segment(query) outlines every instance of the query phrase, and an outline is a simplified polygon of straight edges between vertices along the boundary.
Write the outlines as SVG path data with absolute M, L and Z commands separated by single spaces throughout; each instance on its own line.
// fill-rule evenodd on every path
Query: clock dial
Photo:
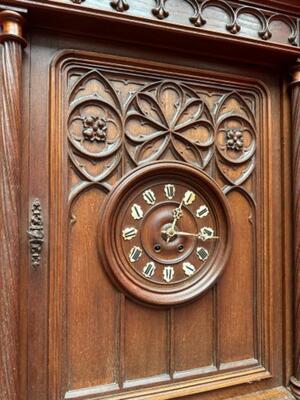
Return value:
M 106 256 L 106 265 L 109 273 L 118 284 L 133 296 L 151 303 L 170 304 L 185 301 L 204 291 L 221 271 L 228 251 L 226 245 L 229 241 L 230 225 L 225 198 L 216 185 L 201 171 L 179 163 L 153 163 L 151 167 L 142 167 L 137 174 L 133 173 L 124 184 L 120 183 L 107 200 L 104 217 L 103 226 L 107 224 L 107 231 L 102 237 L 100 256 Z
M 130 265 L 134 272 L 140 276 L 143 280 L 162 285 L 174 285 L 188 280 L 196 274 L 202 271 L 205 263 L 217 246 L 218 237 L 215 233 L 217 226 L 210 209 L 210 203 L 199 190 L 191 189 L 188 184 L 175 180 L 171 183 L 162 182 L 156 183 L 155 181 L 137 191 L 125 209 L 122 217 L 123 221 L 120 226 L 124 240 L 122 246 L 123 254 L 129 254 Z M 127 221 L 133 218 L 135 222 L 134 226 L 127 227 Z M 201 208 L 201 219 L 197 214 Z M 143 210 L 139 205 L 144 201 Z

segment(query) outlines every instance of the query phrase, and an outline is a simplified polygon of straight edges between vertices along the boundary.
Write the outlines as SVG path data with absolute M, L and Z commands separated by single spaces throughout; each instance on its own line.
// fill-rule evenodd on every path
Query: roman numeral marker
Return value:
M 175 195 L 176 190 L 174 185 L 170 184 L 166 184 L 164 188 L 164 190 L 165 194 L 168 199 L 172 199 Z
M 183 269 L 186 275 L 189 276 L 193 275 L 194 274 L 196 270 L 195 266 L 188 262 L 184 262 L 183 265 Z
M 205 205 L 203 205 L 199 207 L 199 208 L 198 210 L 197 208 L 196 215 L 198 218 L 202 218 L 208 215 L 209 214 L 209 210 L 207 206 Z
M 155 193 L 150 189 L 148 190 L 147 190 L 143 193 L 143 197 L 147 204 L 154 205 L 156 200 Z
M 130 261 L 132 262 L 136 262 L 141 256 L 142 255 L 142 251 L 139 247 L 135 246 L 130 250 L 129 257 Z
M 137 230 L 136 228 L 132 227 L 128 227 L 126 228 L 122 231 L 122 235 L 124 239 L 125 240 L 129 240 L 133 239 L 136 235 L 138 231 Z
M 137 220 L 141 219 L 143 216 L 143 211 L 141 207 L 137 204 L 133 204 L 133 206 L 131 208 L 131 214 L 134 219 Z
M 191 191 L 186 191 L 188 192 L 185 192 L 184 196 L 183 201 L 185 205 L 189 205 L 192 204 L 196 197 L 195 193 Z
M 170 282 L 173 278 L 174 274 L 174 268 L 169 266 L 167 267 L 165 267 L 163 271 L 163 277 L 166 282 Z
M 196 251 L 197 254 L 200 259 L 201 260 L 203 261 L 207 259 L 209 254 L 209 253 L 206 249 L 202 247 L 198 247 Z
M 154 275 L 156 267 L 154 263 L 155 262 L 148 262 L 143 269 L 143 275 L 147 277 L 147 278 L 151 278 Z

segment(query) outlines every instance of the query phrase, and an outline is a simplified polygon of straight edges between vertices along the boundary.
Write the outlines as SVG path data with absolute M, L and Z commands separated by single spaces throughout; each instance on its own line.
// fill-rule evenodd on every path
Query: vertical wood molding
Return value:
M 300 400 L 300 57 L 292 71 L 291 96 L 291 110 L 292 120 L 293 142 L 293 205 L 294 227 L 294 279 L 295 285 L 294 314 L 294 375 L 291 379 L 291 384 L 292 390 L 296 398 Z
M 0 13 L 0 22 L 1 26 L 0 43 L 2 43 L 1 56 L 1 66 L 0 77 L 1 81 L 0 108 L 0 152 L 1 156 L 0 171 L 0 197 L 1 201 L 0 214 L 0 316 L 0 365 L 0 400 L 19 400 L 18 378 L 19 314 L 19 262 L 20 253 L 19 248 L 20 182 L 20 132 L 21 128 L 20 115 L 22 52 L 22 47 L 25 43 L 22 34 L 23 17 L 16 12 L 5 10 Z

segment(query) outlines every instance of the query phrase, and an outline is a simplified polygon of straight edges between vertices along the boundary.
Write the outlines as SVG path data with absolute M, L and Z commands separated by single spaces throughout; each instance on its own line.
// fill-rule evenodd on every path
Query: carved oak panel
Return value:
M 262 162 L 262 152 L 268 149 L 268 126 L 264 117 L 266 113 L 266 93 L 257 82 L 233 76 L 221 77 L 197 70 L 171 68 L 167 65 L 153 65 L 150 71 L 146 63 L 75 52 L 59 55 L 53 64 L 52 71 L 53 80 L 52 93 L 56 100 L 52 112 L 56 117 L 52 125 L 52 196 L 56 225 L 54 233 L 56 240 L 53 246 L 59 245 L 65 248 L 60 258 L 53 263 L 55 274 L 63 276 L 64 287 L 59 290 L 59 299 L 65 312 L 65 319 L 58 315 L 56 309 L 50 309 L 51 321 L 57 321 L 57 337 L 50 340 L 50 351 L 62 350 L 56 362 L 65 365 L 62 384 L 66 398 L 96 398 L 124 399 L 142 399 L 148 394 L 156 398 L 159 386 L 173 399 L 185 393 L 180 384 L 185 379 L 185 386 L 199 392 L 208 384 L 218 386 L 218 381 L 230 379 L 231 385 L 269 377 L 268 322 L 263 316 L 269 302 L 261 300 L 267 296 L 269 280 L 267 254 L 263 263 L 263 249 L 267 239 L 261 233 L 269 218 L 268 212 L 263 213 L 262 206 L 266 200 L 263 182 L 265 172 Z M 158 160 L 179 161 L 196 167 L 211 176 L 226 196 L 231 207 L 233 228 L 233 251 L 224 273 L 217 284 L 194 302 L 178 307 L 151 308 L 130 299 L 113 285 L 106 273 L 97 249 L 99 217 L 106 196 L 123 175 L 136 168 Z M 57 279 L 54 274 L 49 293 L 56 292 Z M 55 161 L 56 152 L 63 152 L 62 162 Z M 136 390 L 141 386 L 145 388 L 141 398 Z M 259 284 L 263 275 L 264 285 Z M 66 212 L 58 212 L 62 207 Z

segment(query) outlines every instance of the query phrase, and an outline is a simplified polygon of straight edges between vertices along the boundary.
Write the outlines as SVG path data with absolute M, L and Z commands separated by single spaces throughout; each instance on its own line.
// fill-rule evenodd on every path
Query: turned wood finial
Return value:
M 0 39 L 0 43 L 10 40 L 17 41 L 22 44 L 23 48 L 27 44 L 23 36 L 23 32 L 24 18 L 18 13 L 14 11 L 9 10 L 5 10 L 0 12 L 0 22 L 1 28 Z

